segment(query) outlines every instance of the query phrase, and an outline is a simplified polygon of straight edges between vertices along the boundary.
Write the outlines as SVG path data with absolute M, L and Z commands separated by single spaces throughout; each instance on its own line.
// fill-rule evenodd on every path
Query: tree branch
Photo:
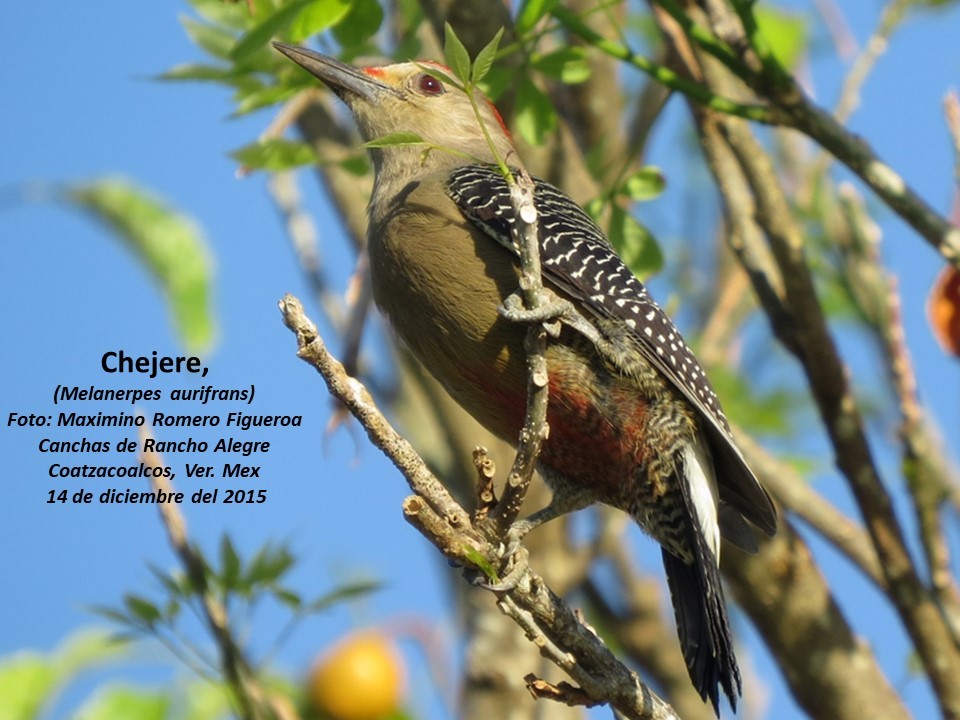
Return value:
M 859 177 L 892 209 L 913 228 L 948 261 L 960 268 L 960 228 L 955 228 L 920 197 L 895 170 L 881 160 L 866 142 L 846 129 L 841 122 L 810 99 L 791 76 L 771 56 L 760 71 L 737 75 L 760 97 L 769 101 L 786 116 L 787 121 L 779 123 L 804 133 L 843 163 Z M 726 15 L 723 27 L 712 27 L 733 49 L 741 51 L 741 59 L 749 66 L 745 58 L 756 50 L 754 43 L 760 36 L 750 34 L 743 23 L 730 22 Z M 752 9 L 741 8 L 741 22 L 745 16 L 752 22 Z
M 284 322 L 297 336 L 298 356 L 320 372 L 330 392 L 341 401 L 361 424 L 373 444 L 382 450 L 404 476 L 415 495 L 404 503 L 405 517 L 451 560 L 462 565 L 476 565 L 478 560 L 496 558 L 497 550 L 472 524 L 469 514 L 458 505 L 409 444 L 385 419 L 362 384 L 346 375 L 342 365 L 330 355 L 312 322 L 304 314 L 300 301 L 289 294 L 279 303 Z M 537 635 L 563 651 L 559 654 L 541 644 L 541 653 L 557 663 L 593 698 L 607 702 L 626 717 L 642 720 L 673 720 L 677 714 L 632 672 L 622 665 L 604 645 L 542 581 L 527 567 L 513 588 L 497 595 L 515 605 L 534 625 Z
M 530 323 L 526 332 L 524 344 L 527 368 L 527 390 L 525 420 L 519 436 L 516 456 L 508 475 L 501 501 L 491 514 L 497 532 L 501 537 L 516 520 L 533 476 L 542 444 L 548 435 L 547 412 L 549 396 L 548 371 L 545 354 L 547 345 L 547 330 L 543 323 Z M 515 243 L 521 250 L 521 272 L 520 285 L 526 311 L 535 311 L 545 307 L 548 302 L 542 283 L 539 250 L 537 211 L 534 202 L 534 183 L 524 171 L 510 185 L 510 194 L 515 218 L 512 228 Z
M 960 717 L 960 656 L 935 602 L 917 574 L 889 496 L 881 480 L 866 435 L 847 372 L 839 356 L 821 309 L 803 251 L 803 239 L 769 158 L 740 120 L 726 116 L 714 118 L 721 133 L 714 141 L 729 147 L 756 203 L 757 220 L 766 237 L 784 282 L 786 315 L 781 304 L 768 307 L 775 333 L 797 358 L 803 368 L 834 449 L 837 463 L 854 493 L 880 561 L 892 600 L 932 681 L 946 717 Z M 695 72 L 704 74 L 710 86 L 725 88 L 726 80 L 716 67 L 704 62 Z M 763 286 L 757 290 L 766 310 L 768 294 Z

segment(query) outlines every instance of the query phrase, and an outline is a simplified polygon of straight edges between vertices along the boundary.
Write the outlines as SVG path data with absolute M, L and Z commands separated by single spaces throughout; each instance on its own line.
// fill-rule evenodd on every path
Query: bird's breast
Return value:
M 496 310 L 506 296 L 518 289 L 519 268 L 511 254 L 464 218 L 445 194 L 415 185 L 387 214 L 371 219 L 369 249 L 374 298 L 402 341 L 456 400 L 487 429 L 515 444 L 526 413 L 526 370 L 523 346 L 524 326 L 502 319 Z M 548 417 L 551 432 L 540 457 L 541 464 L 571 481 L 592 487 L 600 500 L 612 501 L 622 489 L 622 482 L 644 462 L 642 442 L 647 403 L 635 382 L 611 369 L 585 342 L 572 342 L 567 329 L 559 342 L 551 342 L 547 351 L 550 398 Z
M 522 327 L 498 317 L 497 307 L 518 285 L 518 268 L 511 255 L 467 221 L 440 188 L 433 189 L 418 184 L 400 195 L 394 206 L 380 217 L 371 218 L 369 248 L 374 299 L 402 341 L 452 396 L 486 427 L 505 437 L 512 422 L 503 416 L 502 407 L 523 400 L 525 381 Z

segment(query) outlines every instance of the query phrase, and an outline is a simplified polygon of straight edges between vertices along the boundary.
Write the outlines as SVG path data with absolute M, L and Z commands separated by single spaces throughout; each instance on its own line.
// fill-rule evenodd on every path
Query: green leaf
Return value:
M 658 244 L 648 230 L 622 208 L 614 203 L 611 207 L 611 215 L 608 227 L 608 237 L 627 267 L 636 275 L 642 279 L 659 270 L 663 263 L 663 257 Z
M 498 573 L 491 563 L 479 552 L 475 548 L 469 547 L 464 549 L 464 555 L 466 559 L 479 569 L 487 578 L 492 583 L 499 583 Z
M 0 716 L 6 720 L 33 720 L 40 716 L 45 704 L 53 700 L 59 679 L 57 674 L 49 662 L 36 652 L 20 652 L 0 662 Z
M 356 155 L 347 158 L 339 162 L 339 166 L 353 175 L 360 177 L 367 175 L 370 171 L 371 167 L 366 155 Z
M 238 30 L 242 30 L 251 26 L 253 20 L 244 2 L 228 3 L 223 0 L 189 0 L 190 4 L 200 16 L 214 24 Z
M 272 106 L 285 101 L 300 92 L 300 88 L 295 85 L 279 84 L 278 85 L 262 86 L 252 90 L 239 93 L 236 110 L 232 113 L 232 117 L 238 117 L 266 107 Z
M 496 57 L 497 51 L 504 32 L 503 26 L 501 27 L 487 45 L 484 46 L 477 55 L 474 62 L 471 79 L 473 84 L 479 83 L 489 72 Z
M 230 153 L 231 157 L 238 161 L 246 170 L 262 170 L 273 171 L 284 170 L 305 165 L 316 164 L 319 160 L 314 149 L 306 143 L 275 138 L 270 140 L 253 142 Z
M 518 36 L 522 36 L 529 32 L 537 23 L 557 5 L 559 0 L 526 0 L 518 13 L 515 25 L 515 31 Z
M 0 717 L 4 720 L 32 720 L 39 717 L 56 696 L 57 690 L 78 673 L 121 655 L 125 646 L 111 641 L 109 634 L 100 630 L 84 630 L 71 635 L 47 656 L 35 652 L 23 651 L 0 660 Z
M 244 586 L 252 588 L 257 585 L 267 586 L 276 582 L 295 564 L 295 557 L 286 546 L 273 547 L 270 543 L 260 548 L 248 565 L 243 581 Z
M 205 681 L 189 683 L 185 691 L 186 699 L 179 711 L 183 714 L 178 716 L 183 720 L 221 720 L 229 716 L 231 708 L 228 692 L 223 686 Z
M 420 70 L 436 78 L 446 85 L 451 85 L 460 89 L 464 89 L 464 85 L 449 68 L 438 63 L 426 63 L 414 62 Z
M 289 38 L 292 42 L 300 42 L 324 31 L 344 19 L 347 15 L 351 8 L 351 0 L 309 0 L 296 16 L 290 25 Z
M 452 27 L 449 23 L 445 23 L 445 30 L 444 53 L 446 63 L 454 74 L 462 83 L 466 84 L 470 78 L 470 60 L 469 55 L 465 47 L 456 35 Z
M 132 618 L 125 613 L 121 611 L 111 607 L 95 605 L 96 606 L 87 606 L 86 610 L 91 613 L 115 623 L 130 627 L 136 627 L 136 624 Z
M 221 66 L 194 63 L 180 64 L 157 76 L 157 79 L 167 81 L 212 81 L 235 86 L 238 82 L 236 73 L 233 69 Z
M 382 583 L 375 581 L 357 581 L 342 585 L 312 601 L 307 607 L 307 611 L 313 613 L 320 612 L 336 604 L 369 594 L 381 589 Z
M 237 41 L 229 53 L 229 58 L 237 62 L 241 62 L 249 58 L 266 45 L 276 35 L 284 31 L 303 8 L 315 2 L 320 2 L 324 0 L 296 0 L 282 6 L 273 13 L 261 20 L 243 35 Z
M 800 394 L 783 389 L 761 392 L 754 387 L 743 373 L 738 373 L 725 365 L 717 365 L 710 368 L 709 375 L 717 393 L 723 400 L 724 410 L 731 421 L 747 432 L 768 435 L 787 436 L 792 432 L 793 426 L 791 420 L 795 418 L 798 409 L 808 408 L 809 404 Z
M 348 13 L 334 25 L 332 33 L 335 39 L 345 48 L 354 48 L 361 45 L 374 35 L 380 29 L 384 16 L 383 9 L 378 0 L 353 0 Z
M 397 61 L 404 61 L 409 58 L 422 56 L 423 52 L 423 44 L 420 38 L 411 32 L 407 34 L 393 50 L 390 56 Z
M 92 214 L 115 232 L 146 266 L 159 281 L 165 293 L 181 339 L 188 350 L 195 352 L 208 348 L 214 339 L 214 322 L 210 306 L 212 273 L 204 239 L 200 230 L 193 221 L 171 209 L 160 199 L 126 180 L 109 178 L 67 188 L 65 198 Z
M 652 166 L 644 166 L 627 177 L 617 189 L 618 193 L 636 201 L 646 201 L 657 197 L 663 192 L 666 182 L 659 168 Z
M 499 65 L 494 65 L 479 84 L 479 88 L 484 95 L 492 101 L 496 102 L 508 88 L 512 88 L 516 82 L 516 70 Z
M 363 147 L 370 148 L 378 148 L 394 146 L 413 146 L 426 144 L 422 137 L 415 133 L 406 131 L 397 131 L 380 137 L 363 144 Z
M 250 21 L 250 25 L 262 18 L 272 14 L 278 5 L 289 0 L 234 0 L 239 4 L 247 4 L 252 6 L 252 10 L 248 14 Z M 225 0 L 218 0 L 222 2 Z
M 525 73 L 521 77 L 517 88 L 515 118 L 516 128 L 525 141 L 535 146 L 543 145 L 547 135 L 554 130 L 557 120 L 554 108 L 548 97 L 538 88 Z
M 181 15 L 179 19 L 191 41 L 209 54 L 217 58 L 226 59 L 230 56 L 230 52 L 238 39 L 234 34 L 220 27 L 206 23 L 200 22 L 186 15 Z
M 178 599 L 170 597 L 164 606 L 163 611 L 163 617 L 165 622 L 170 624 L 179 616 L 182 605 Z
M 756 5 L 753 10 L 759 30 L 767 41 L 771 51 L 778 61 L 783 67 L 791 70 L 795 69 L 806 49 L 807 41 L 807 23 L 801 16 L 780 10 Z
M 159 609 L 151 602 L 135 594 L 129 593 L 124 596 L 124 603 L 130 616 L 139 620 L 146 625 L 151 627 L 163 618 Z
M 284 588 L 273 588 L 271 591 L 278 600 L 292 610 L 297 611 L 302 607 L 303 602 L 299 594 Z
M 110 660 L 120 659 L 125 653 L 126 643 L 115 641 L 111 633 L 98 629 L 82 630 L 71 635 L 58 646 L 52 656 L 52 661 L 59 675 L 65 679 Z
M 581 47 L 566 47 L 544 55 L 537 55 L 532 58 L 532 64 L 538 71 L 555 78 L 566 84 L 576 84 L 584 82 L 589 79 L 591 71 L 587 58 L 585 49 Z
M 589 201 L 584 207 L 584 209 L 597 224 L 600 224 L 602 219 L 604 209 L 607 207 L 607 203 L 604 197 L 596 197 Z
M 148 569 L 154 577 L 169 594 L 174 597 L 186 597 L 183 589 L 173 577 L 152 563 L 147 563 Z
M 221 571 L 220 575 L 223 585 L 226 590 L 235 590 L 241 576 L 242 564 L 239 556 L 229 536 L 225 534 L 221 537 L 220 552 Z
M 76 720 L 129 720 L 133 718 L 137 720 L 166 720 L 170 706 L 170 698 L 162 692 L 126 687 L 117 687 L 99 691 L 81 707 L 75 716 Z

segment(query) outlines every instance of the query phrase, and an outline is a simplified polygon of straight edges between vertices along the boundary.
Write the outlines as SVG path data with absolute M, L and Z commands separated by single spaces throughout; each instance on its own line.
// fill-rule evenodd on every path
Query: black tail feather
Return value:
M 741 680 L 733 648 L 733 642 L 720 583 L 719 572 L 712 563 L 704 567 L 702 561 L 695 566 L 687 564 L 664 549 L 662 555 L 673 604 L 681 647 L 692 682 L 704 700 L 709 698 L 719 718 L 719 690 L 721 686 L 734 711 L 741 692 Z

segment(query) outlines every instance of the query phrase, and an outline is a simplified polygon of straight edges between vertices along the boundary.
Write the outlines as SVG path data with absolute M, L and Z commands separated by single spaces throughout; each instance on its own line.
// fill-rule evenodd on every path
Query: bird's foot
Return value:
M 594 343 L 599 343 L 601 339 L 597 329 L 581 314 L 571 302 L 561 299 L 549 290 L 545 288 L 548 298 L 547 303 L 535 309 L 526 308 L 520 291 L 516 291 L 507 296 L 498 308 L 498 314 L 506 320 L 521 323 L 542 323 L 548 335 L 555 339 L 559 337 L 562 326 L 565 325 L 575 330 Z
M 464 575 L 471 584 L 495 592 L 506 592 L 516 587 L 520 580 L 529 568 L 529 554 L 522 544 L 522 539 L 531 528 L 525 521 L 520 521 L 513 524 L 507 532 L 500 547 L 498 554 L 499 569 L 505 572 L 493 582 L 488 576 L 478 569 L 464 569 Z
M 560 299 L 547 290 L 548 298 L 547 303 L 532 309 L 525 307 L 524 300 L 519 291 L 515 291 L 506 297 L 503 302 L 498 308 L 498 315 L 512 322 L 532 324 L 541 322 L 548 334 L 555 339 L 559 336 L 562 324 L 576 314 L 573 305 L 568 301 Z

